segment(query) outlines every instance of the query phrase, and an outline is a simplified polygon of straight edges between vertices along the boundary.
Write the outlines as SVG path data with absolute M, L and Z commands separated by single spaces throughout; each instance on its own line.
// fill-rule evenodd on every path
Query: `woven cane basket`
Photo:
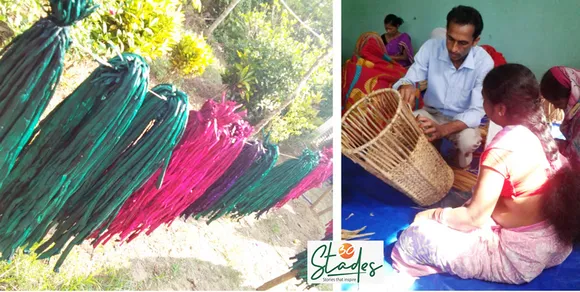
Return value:
M 364 97 L 352 106 L 344 115 L 342 119 L 342 153 L 374 175 L 405 194 L 422 207 L 436 203 L 442 199 L 452 187 L 454 176 L 452 169 L 448 166 L 436 149 L 427 139 L 418 125 L 409 107 L 402 100 L 397 90 L 390 89 L 380 89 Z

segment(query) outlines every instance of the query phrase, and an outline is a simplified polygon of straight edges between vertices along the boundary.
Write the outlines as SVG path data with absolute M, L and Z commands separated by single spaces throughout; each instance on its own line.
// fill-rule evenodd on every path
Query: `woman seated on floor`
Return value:
M 557 108 L 564 110 L 565 114 L 564 119 L 559 129 L 567 141 L 557 140 L 560 151 L 572 163 L 580 165 L 580 85 L 580 71 L 575 69 L 561 66 L 553 67 L 544 74 L 540 86 L 543 97 Z
M 570 166 L 562 162 L 542 108 L 539 85 L 533 73 L 527 68 L 518 64 L 507 64 L 492 69 L 485 78 L 483 84 L 484 109 L 488 117 L 503 128 L 482 153 L 479 174 L 472 199 L 461 207 L 426 210 L 416 215 L 415 220 L 401 235 L 392 252 L 393 266 L 397 271 L 415 277 L 438 273 L 450 273 L 465 279 L 472 278 L 496 282 L 518 284 L 531 281 L 547 268 L 561 264 L 572 252 L 572 243 L 579 239 L 580 184 Z
M 386 33 L 380 36 L 386 48 L 388 55 L 394 60 L 404 67 L 409 68 L 413 63 L 413 50 L 410 36 L 406 33 L 402 33 L 397 29 L 404 23 L 403 19 L 393 14 L 390 14 L 385 17 L 384 22 Z
M 406 74 L 407 70 L 397 63 L 392 60 L 388 55 L 379 35 L 373 32 L 369 32 L 361 34 L 357 41 L 354 54 L 345 64 L 343 68 L 342 87 L 342 115 L 354 104 L 365 95 L 379 89 L 387 88 L 391 88 L 393 84 Z

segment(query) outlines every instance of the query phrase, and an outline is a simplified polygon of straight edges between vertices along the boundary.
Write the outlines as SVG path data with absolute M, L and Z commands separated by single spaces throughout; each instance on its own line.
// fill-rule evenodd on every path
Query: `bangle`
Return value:
M 434 220 L 438 222 L 439 222 L 439 219 L 441 215 L 441 213 L 443 210 L 443 208 L 436 208 L 433 213 L 432 218 Z

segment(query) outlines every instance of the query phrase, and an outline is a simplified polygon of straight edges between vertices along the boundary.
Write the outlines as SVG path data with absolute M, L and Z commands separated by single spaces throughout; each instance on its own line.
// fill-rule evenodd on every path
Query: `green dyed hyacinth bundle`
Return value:
M 0 186 L 9 174 L 22 150 L 28 143 L 41 116 L 53 95 L 58 84 L 63 70 L 64 57 L 70 45 L 69 26 L 91 14 L 97 7 L 93 5 L 93 0 L 51 0 L 49 16 L 38 21 L 27 30 L 13 39 L 0 53 Z
M 300 285 L 303 283 L 307 283 L 308 276 L 307 271 L 307 267 L 308 263 L 307 258 L 307 249 L 289 259 L 294 260 L 291 270 L 298 272 L 297 273 L 295 278 L 301 282 L 297 285 Z M 333 241 L 332 225 L 333 227 L 332 220 L 325 225 L 327 226 L 324 238 L 323 237 L 322 241 Z M 319 284 L 310 284 L 305 288 L 309 289 Z
M 279 150 L 277 145 L 270 143 L 267 138 L 263 143 L 263 148 L 255 161 L 245 174 L 240 177 L 231 188 L 212 205 L 206 210 L 196 214 L 196 218 L 205 217 L 209 217 L 208 224 L 221 217 L 236 212 L 236 206 L 242 202 L 248 197 L 252 195 L 253 190 L 259 186 L 261 181 L 265 178 L 274 167 L 278 159 L 279 154 Z
M 12 171 L 0 189 L 0 251 L 4 260 L 9 259 L 17 247 L 24 246 L 29 247 L 42 240 L 54 220 L 70 198 L 84 185 L 95 184 L 118 154 L 119 144 L 127 133 L 142 104 L 148 88 L 149 67 L 143 58 L 134 54 L 124 54 L 109 60 L 109 65 L 101 65 L 69 96 L 52 111 L 36 128 L 32 142 L 24 148 Z
M 54 266 L 58 270 L 74 246 L 80 244 L 99 228 L 106 229 L 107 225 L 115 218 L 120 208 L 130 195 L 144 184 L 156 171 L 161 170 L 157 178 L 158 186 L 162 183 L 163 177 L 173 151 L 183 134 L 188 117 L 188 96 L 171 85 L 163 84 L 152 89 L 152 93 L 148 93 L 142 105 L 130 126 L 112 152 L 110 167 L 93 183 L 84 183 L 68 200 L 65 207 L 53 222 L 53 225 L 57 225 L 54 233 L 48 240 L 34 251 L 39 254 L 39 259 L 47 258 L 59 254 L 64 247 L 64 251 Z
M 268 211 L 280 201 L 318 165 L 320 157 L 319 152 L 314 152 L 306 148 L 298 159 L 290 159 L 277 166 L 260 182 L 259 186 L 248 193 L 244 200 L 236 205 L 236 209 L 234 217 L 240 218 L 248 215 L 257 212 L 257 219 Z

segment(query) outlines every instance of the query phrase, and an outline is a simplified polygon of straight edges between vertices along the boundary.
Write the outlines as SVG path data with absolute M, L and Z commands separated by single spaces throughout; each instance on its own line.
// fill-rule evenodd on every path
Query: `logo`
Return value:
M 354 248 L 351 244 L 347 243 L 343 243 L 339 249 L 339 255 L 344 259 L 351 259 L 354 254 Z
M 320 241 L 309 241 L 307 248 L 307 273 L 308 277 L 307 281 L 309 284 L 332 283 L 358 283 L 383 284 L 385 279 L 384 256 L 384 245 L 383 241 L 350 241 L 346 242 Z

